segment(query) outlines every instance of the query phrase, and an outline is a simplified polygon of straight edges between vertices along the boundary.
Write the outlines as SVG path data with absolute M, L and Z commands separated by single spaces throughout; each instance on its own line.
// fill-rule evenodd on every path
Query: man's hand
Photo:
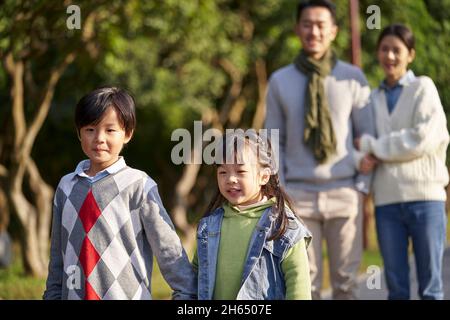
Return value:
M 355 149 L 359 151 L 360 149 L 360 138 L 358 138 L 360 137 L 356 138 L 353 140 L 354 146 Z
M 369 174 L 376 166 L 379 162 L 379 160 L 375 157 L 369 154 L 366 154 L 362 160 L 361 159 L 359 171 L 363 174 Z

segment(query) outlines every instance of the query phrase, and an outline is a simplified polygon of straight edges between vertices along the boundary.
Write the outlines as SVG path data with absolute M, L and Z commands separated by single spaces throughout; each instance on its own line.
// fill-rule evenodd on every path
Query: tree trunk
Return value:
M 50 231 L 53 190 L 42 178 L 36 165 L 31 156 L 32 148 L 37 135 L 48 113 L 56 85 L 65 69 L 75 58 L 76 54 L 72 52 L 67 54 L 64 60 L 50 71 L 48 81 L 42 96 L 43 97 L 29 126 L 26 121 L 24 107 L 25 96 L 24 87 L 24 61 L 20 59 L 15 61 L 12 53 L 7 54 L 3 62 L 12 82 L 11 92 L 13 133 L 12 150 L 7 156 L 9 165 L 6 176 L 3 180 L 4 189 L 11 214 L 15 215 L 19 223 L 20 233 L 20 241 L 24 266 L 27 273 L 38 277 L 45 277 L 47 273 L 48 258 L 49 254 L 48 246 Z M 30 200 L 25 195 L 23 189 L 24 184 L 29 186 Z
M 255 113 L 253 119 L 252 123 L 252 127 L 257 130 L 262 128 L 264 126 L 264 122 L 266 114 L 265 104 L 266 99 L 267 79 L 267 73 L 265 61 L 262 59 L 257 59 L 255 63 L 255 68 L 257 77 L 258 87 L 258 101 Z

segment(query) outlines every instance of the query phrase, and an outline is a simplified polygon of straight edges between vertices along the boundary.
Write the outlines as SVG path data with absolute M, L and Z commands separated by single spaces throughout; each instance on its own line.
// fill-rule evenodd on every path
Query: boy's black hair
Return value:
M 89 125 L 95 125 L 99 123 L 103 117 L 105 112 L 109 107 L 113 107 L 117 114 L 120 123 L 124 129 L 126 134 L 128 135 L 132 134 L 136 126 L 135 103 L 133 97 L 123 89 L 115 87 L 102 87 L 91 92 L 82 97 L 76 106 L 75 117 L 75 124 L 79 135 L 81 127 Z
M 394 36 L 400 39 L 405 45 L 408 49 L 408 51 L 415 49 L 415 38 L 412 31 L 406 26 L 402 24 L 398 23 L 393 24 L 389 25 L 383 29 L 378 38 L 377 43 L 377 49 L 378 49 L 383 38 L 390 35 Z
M 296 22 L 299 22 L 302 13 L 305 9 L 313 7 L 323 7 L 327 8 L 330 12 L 334 24 L 337 24 L 336 11 L 336 7 L 334 3 L 329 0 L 303 0 L 299 2 L 297 7 Z

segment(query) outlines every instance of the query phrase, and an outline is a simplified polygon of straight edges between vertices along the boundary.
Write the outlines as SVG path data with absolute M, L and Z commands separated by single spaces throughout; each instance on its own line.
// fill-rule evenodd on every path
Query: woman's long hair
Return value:
M 230 152 L 234 152 L 232 155 L 234 161 L 240 164 L 243 158 L 242 154 L 244 146 L 250 146 L 250 150 L 255 153 L 260 169 L 269 168 L 271 171 L 269 182 L 261 187 L 262 195 L 269 199 L 275 197 L 276 202 L 273 208 L 273 212 L 276 217 L 276 231 L 267 240 L 275 240 L 281 237 L 285 232 L 289 222 L 286 212 L 286 206 L 295 214 L 291 201 L 281 185 L 277 171 L 277 163 L 275 160 L 275 155 L 272 150 L 269 139 L 264 140 L 255 132 L 250 134 L 248 129 L 245 135 L 237 133 L 228 134 L 224 135 L 217 150 L 221 150 L 222 154 L 216 156 L 216 165 L 217 167 L 224 163 L 228 156 L 230 156 Z M 216 193 L 208 206 L 204 216 L 210 215 L 213 211 L 222 206 L 227 200 L 220 192 L 217 185 Z M 240 138 L 245 143 L 239 143 Z

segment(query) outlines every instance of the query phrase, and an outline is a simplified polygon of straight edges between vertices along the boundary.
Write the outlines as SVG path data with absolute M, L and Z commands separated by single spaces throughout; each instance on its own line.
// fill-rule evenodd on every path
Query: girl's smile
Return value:
M 383 38 L 380 43 L 377 53 L 378 59 L 383 70 L 385 74 L 387 84 L 391 86 L 395 85 L 407 71 L 408 64 L 412 62 L 415 56 L 415 52 L 413 48 L 411 52 L 406 45 L 397 37 L 392 35 L 388 35 Z
M 261 187 L 266 184 L 270 176 L 271 175 L 262 170 L 256 161 L 256 158 L 251 151 L 249 153 L 249 148 L 245 148 L 246 150 L 243 155 L 244 164 L 224 164 L 219 166 L 217 172 L 217 177 L 219 189 L 222 195 L 233 205 L 249 205 L 260 201 L 262 197 Z

